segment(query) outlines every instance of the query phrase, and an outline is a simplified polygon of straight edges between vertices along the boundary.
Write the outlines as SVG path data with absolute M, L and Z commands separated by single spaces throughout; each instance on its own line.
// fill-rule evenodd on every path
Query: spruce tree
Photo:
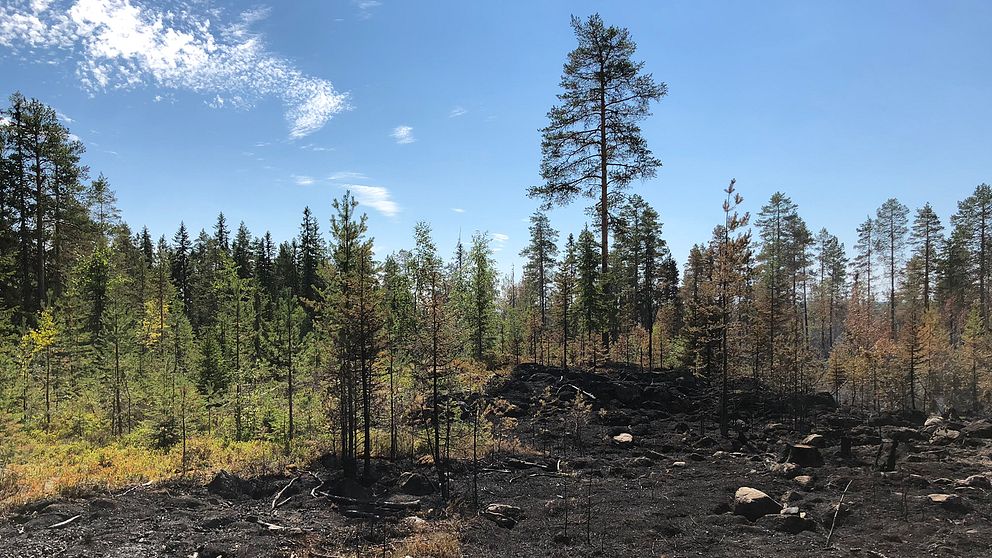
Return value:
M 220 212 L 215 223 L 214 228 L 213 240 L 217 248 L 222 251 L 225 255 L 230 255 L 231 246 L 230 243 L 230 230 L 223 212 Z
M 236 233 L 235 238 L 232 244 L 232 258 L 237 270 L 239 277 L 244 278 L 254 277 L 254 273 L 252 249 L 252 239 L 251 234 L 244 222 L 241 222 Z
M 171 276 L 184 312 L 188 315 L 192 307 L 192 295 L 190 281 L 191 268 L 190 261 L 192 246 L 188 231 L 185 225 L 182 221 L 173 239 L 173 245 L 171 249 Z
M 576 312 L 580 319 L 580 323 L 584 334 L 583 341 L 591 346 L 594 334 L 600 331 L 602 323 L 602 284 L 599 263 L 599 250 L 593 234 L 586 225 L 579 234 L 576 249 L 577 284 L 576 289 Z M 591 365 L 596 366 L 595 350 L 592 350 Z
M 473 356 L 478 362 L 484 362 L 492 351 L 493 332 L 492 332 L 495 307 L 495 300 L 497 281 L 496 264 L 494 260 L 488 233 L 475 233 L 472 238 L 472 243 L 468 254 L 469 264 L 468 281 L 471 293 L 469 300 L 469 320 L 472 334 Z
M 555 291 L 556 307 L 558 311 L 561 329 L 561 366 L 563 370 L 568 370 L 568 351 L 569 343 L 574 332 L 572 325 L 576 320 L 572 312 L 574 300 L 576 296 L 578 277 L 578 261 L 577 248 L 574 236 L 570 234 L 566 241 L 564 254 L 557 271 L 555 281 Z
M 299 266 L 300 295 L 304 300 L 314 301 L 321 286 L 319 282 L 318 270 L 324 259 L 324 248 L 317 221 L 309 207 L 305 207 L 303 215 L 303 221 L 300 227 L 298 254 Z

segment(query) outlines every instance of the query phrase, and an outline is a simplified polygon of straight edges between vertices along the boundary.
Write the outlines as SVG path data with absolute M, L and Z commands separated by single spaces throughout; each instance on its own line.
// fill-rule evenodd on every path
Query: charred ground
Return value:
M 780 554 L 830 556 L 987 556 L 992 548 L 992 421 L 975 417 L 927 417 L 921 414 L 870 414 L 836 407 L 827 395 L 805 399 L 802 421 L 781 413 L 782 403 L 756 386 L 744 386 L 734 394 L 739 417 L 729 438 L 719 436 L 711 394 L 689 374 L 621 369 L 579 371 L 522 365 L 490 387 L 488 398 L 502 401 L 506 444 L 481 462 L 477 478 L 480 515 L 474 511 L 472 463 L 459 461 L 451 466 L 455 499 L 443 508 L 436 492 L 430 463 L 375 460 L 373 480 L 367 487 L 340 477 L 331 457 L 288 471 L 283 476 L 246 479 L 221 473 L 207 485 L 181 481 L 37 502 L 9 512 L 0 520 L 0 557 L 85 556 L 311 557 L 334 556 L 766 556 Z M 767 493 L 766 513 L 752 521 L 750 503 L 734 501 L 741 486 Z M 842 455 L 841 438 L 850 440 L 850 455 Z M 814 450 L 789 449 L 803 440 Z

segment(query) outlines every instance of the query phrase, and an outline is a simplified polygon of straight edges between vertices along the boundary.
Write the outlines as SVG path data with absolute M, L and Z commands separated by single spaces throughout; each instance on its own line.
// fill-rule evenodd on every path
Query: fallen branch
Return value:
M 326 481 L 323 480 L 313 472 L 307 471 L 307 473 L 314 477 L 319 483 L 317 486 L 312 489 L 310 493 L 313 498 L 318 498 L 318 492 L 324 485 Z
M 538 468 L 547 470 L 549 466 L 542 464 L 538 463 L 510 457 L 506 459 L 506 465 L 511 468 L 516 469 Z
M 296 535 L 303 534 L 312 531 L 296 527 L 288 527 L 271 523 L 261 520 L 256 520 L 257 523 L 265 527 L 269 530 L 283 532 Z
M 136 485 L 129 488 L 123 492 L 113 497 L 118 498 L 122 497 L 128 494 L 137 489 L 150 486 L 154 483 L 150 480 L 142 484 Z
M 272 502 L 272 511 L 275 511 L 279 507 L 289 501 L 292 496 L 280 502 L 280 499 L 285 492 L 297 481 L 299 477 L 295 477 L 276 494 Z
M 826 547 L 829 547 L 832 536 L 836 523 L 837 518 L 842 506 L 844 498 L 847 492 L 853 481 L 852 478 L 847 484 L 843 492 L 842 493 L 838 503 L 831 523 L 831 527 L 828 534 L 826 541 Z
M 55 524 L 48 527 L 51 529 L 55 529 L 64 527 L 69 525 L 80 519 L 82 516 L 81 514 L 72 517 L 64 521 Z
M 593 394 L 582 389 L 578 387 L 573 384 L 569 384 L 569 386 L 591 399 L 596 400 L 596 398 Z

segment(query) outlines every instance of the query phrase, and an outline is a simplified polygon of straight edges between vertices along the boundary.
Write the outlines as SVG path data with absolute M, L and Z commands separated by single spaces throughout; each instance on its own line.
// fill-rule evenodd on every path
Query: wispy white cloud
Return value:
M 205 0 L 175 0 L 168 8 L 154 6 L 146 0 L 7 0 L 0 8 L 0 44 L 41 63 L 63 60 L 69 52 L 76 65 L 76 75 L 84 88 L 93 94 L 110 90 L 150 86 L 171 90 L 185 90 L 208 96 L 210 105 L 249 108 L 262 98 L 275 97 L 284 103 L 290 138 L 301 138 L 321 128 L 336 114 L 349 108 L 347 94 L 338 92 L 329 81 L 302 73 L 291 61 L 270 52 L 261 36 L 251 32 L 252 25 L 266 16 L 267 10 L 249 10 L 232 19 Z
M 330 147 L 321 146 L 311 143 L 301 146 L 301 149 L 306 150 L 317 152 L 325 152 L 334 151 L 336 148 Z
M 74 119 L 73 119 L 64 113 L 60 111 L 57 111 L 56 114 L 59 119 L 64 122 L 68 124 L 74 123 Z
M 503 250 L 505 246 L 505 243 L 509 240 L 509 236 L 505 234 L 501 233 L 492 233 L 493 247 L 493 252 L 499 252 Z
M 455 212 L 460 214 L 465 212 L 465 209 L 461 208 L 451 208 L 451 211 Z
M 339 171 L 331 174 L 327 180 L 334 181 L 366 180 L 368 178 L 365 174 L 360 172 L 346 171 Z
M 396 202 L 392 199 L 391 194 L 387 188 L 380 186 L 374 186 L 351 184 L 344 184 L 340 187 L 351 191 L 360 205 L 366 205 L 371 207 L 388 217 L 392 217 L 399 213 L 400 208 Z
M 312 177 L 304 175 L 292 175 L 293 179 L 297 185 L 306 186 L 314 184 L 315 180 Z
M 408 144 L 417 141 L 413 135 L 413 130 L 412 126 L 402 125 L 394 128 L 391 134 L 398 144 Z
M 451 118 L 456 118 L 465 115 L 468 111 L 464 107 L 460 106 L 455 106 L 450 110 L 448 117 Z
M 382 5 L 382 2 L 378 0 L 352 0 L 353 4 L 359 9 L 359 16 L 363 19 L 367 19 L 371 17 L 374 10 Z

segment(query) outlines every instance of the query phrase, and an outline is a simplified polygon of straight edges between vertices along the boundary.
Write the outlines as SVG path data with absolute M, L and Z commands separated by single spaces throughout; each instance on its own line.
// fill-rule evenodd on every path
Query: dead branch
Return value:
M 852 478 L 847 484 L 843 492 L 842 493 L 838 503 L 831 523 L 831 527 L 828 534 L 826 541 L 826 547 L 829 547 L 832 536 L 836 523 L 837 518 L 842 506 L 844 498 L 847 492 L 853 481 Z
M 135 485 L 129 488 L 123 492 L 115 496 L 111 495 L 115 498 L 119 498 L 124 496 L 140 488 L 150 487 L 154 482 L 150 480 L 141 484 Z
M 267 529 L 275 531 L 280 531 L 289 529 L 289 528 L 275 524 L 263 521 L 263 520 L 256 521 L 261 525 L 266 527 Z
M 576 390 L 576 391 L 581 393 L 585 396 L 591 399 L 596 400 L 596 398 L 593 394 L 582 389 L 578 387 L 573 384 L 569 384 L 569 386 Z
M 506 459 L 506 464 L 509 468 L 516 469 L 538 468 L 546 470 L 550 468 L 546 465 L 511 457 Z
M 319 483 L 317 486 L 312 489 L 310 493 L 313 498 L 318 498 L 318 492 L 324 485 L 326 482 L 313 472 L 307 471 L 306 472 L 315 478 Z
M 80 519 L 82 516 L 81 514 L 72 517 L 64 521 L 55 524 L 48 527 L 51 529 L 55 529 L 64 527 L 69 525 Z
M 297 481 L 299 477 L 295 477 L 276 494 L 272 502 L 272 511 L 274 511 L 279 507 L 289 501 L 290 497 L 285 499 L 280 502 L 282 495 Z

